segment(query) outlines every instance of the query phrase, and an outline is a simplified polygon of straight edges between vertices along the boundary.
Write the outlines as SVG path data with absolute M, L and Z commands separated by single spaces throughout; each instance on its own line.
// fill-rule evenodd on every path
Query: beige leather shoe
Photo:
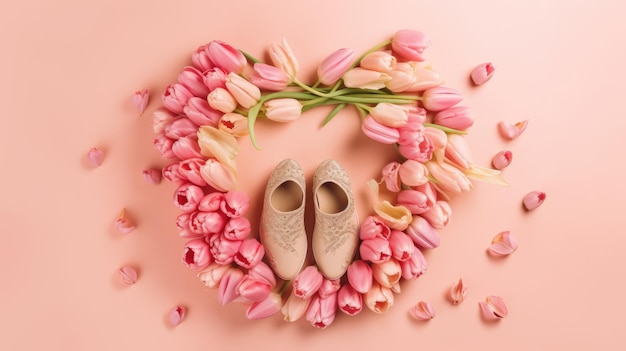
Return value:
M 315 223 L 312 241 L 313 253 L 318 267 L 324 276 L 329 279 L 338 279 L 346 272 L 348 265 L 352 262 L 358 243 L 358 215 L 355 208 L 353 195 L 350 180 L 344 169 L 335 160 L 326 160 L 319 165 L 314 175 L 313 186 L 315 217 Z
M 296 161 L 287 159 L 280 162 L 271 174 L 266 187 L 260 226 L 260 239 L 263 244 L 269 264 L 277 275 L 284 280 L 292 280 L 300 271 L 306 258 L 307 244 L 307 238 L 304 223 L 305 193 L 305 181 L 302 169 Z

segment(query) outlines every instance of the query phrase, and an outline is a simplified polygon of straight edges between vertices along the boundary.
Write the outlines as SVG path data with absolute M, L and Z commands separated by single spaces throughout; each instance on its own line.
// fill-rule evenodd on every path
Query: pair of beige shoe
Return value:
M 305 198 L 305 178 L 301 167 L 295 160 L 287 159 L 280 162 L 270 176 L 265 192 L 260 228 L 260 239 L 264 246 L 269 264 L 280 278 L 287 280 L 295 278 L 302 268 L 306 258 L 308 242 L 304 222 Z M 349 177 L 343 168 L 335 160 L 326 160 L 321 163 L 314 174 L 312 192 L 314 196 L 315 224 L 311 243 L 313 254 L 319 270 L 327 279 L 338 279 L 344 274 L 353 259 L 358 244 L 358 217 L 354 204 L 354 200 Z

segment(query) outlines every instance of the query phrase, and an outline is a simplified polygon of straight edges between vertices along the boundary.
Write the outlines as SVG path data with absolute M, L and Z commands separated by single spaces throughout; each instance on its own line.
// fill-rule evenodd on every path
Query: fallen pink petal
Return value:
M 504 318 L 508 315 L 508 310 L 505 304 L 504 299 L 498 296 L 493 296 L 493 295 L 486 298 L 485 302 L 479 302 L 480 311 L 484 319 L 488 321 L 495 321 L 500 320 Z
M 119 216 L 114 223 L 116 230 L 122 234 L 128 234 L 134 230 L 135 229 L 135 225 L 126 217 L 125 209 L 123 209 L 120 214 Z
M 450 289 L 449 296 L 450 300 L 454 305 L 458 304 L 464 300 L 467 294 L 467 288 L 464 284 L 462 278 L 458 278 L 460 279 L 452 285 Z
M 512 124 L 508 122 L 503 121 L 499 122 L 498 127 L 503 137 L 509 140 L 513 140 L 523 133 L 527 127 L 528 123 L 528 119 L 523 121 L 515 123 L 517 124 Z
M 476 86 L 481 85 L 485 83 L 491 79 L 495 72 L 495 66 L 490 62 L 486 62 L 488 63 L 483 63 L 475 67 L 471 72 L 470 76 L 473 82 Z
M 512 160 L 513 155 L 511 151 L 507 150 L 504 150 L 499 152 L 493 157 L 492 162 L 493 167 L 498 170 L 502 170 L 509 166 Z
M 429 302 L 421 301 L 414 306 L 410 309 L 411 316 L 418 320 L 422 321 L 426 321 L 432 319 L 435 315 L 435 311 L 433 306 Z
M 529 211 L 531 211 L 537 208 L 538 207 L 545 201 L 546 195 L 544 192 L 538 191 L 532 191 L 525 196 L 523 200 L 523 204 L 525 209 Z
M 146 181 L 150 184 L 155 185 L 160 183 L 162 178 L 162 172 L 161 170 L 153 169 L 147 169 L 143 171 L 143 176 Z
M 169 320 L 172 326 L 176 326 L 181 323 L 184 319 L 186 315 L 187 310 L 186 307 L 182 306 L 176 306 L 170 311 L 169 316 Z
M 149 101 L 149 94 L 148 90 L 144 89 L 145 90 L 140 90 L 135 92 L 131 97 L 131 101 L 135 107 L 139 112 L 140 115 L 144 112 L 147 105 Z
M 137 274 L 136 270 L 131 267 L 127 266 L 123 266 L 119 270 L 120 277 L 123 283 L 127 285 L 131 285 L 135 284 L 138 278 L 138 274 Z
M 514 252 L 518 247 L 518 243 L 516 239 L 513 234 L 508 231 L 503 231 L 494 237 L 491 244 L 488 249 L 489 254 L 493 256 L 498 257 L 507 256 Z
M 99 167 L 102 163 L 104 159 L 104 152 L 94 147 L 89 150 L 87 154 L 87 160 L 90 166 L 94 168 Z

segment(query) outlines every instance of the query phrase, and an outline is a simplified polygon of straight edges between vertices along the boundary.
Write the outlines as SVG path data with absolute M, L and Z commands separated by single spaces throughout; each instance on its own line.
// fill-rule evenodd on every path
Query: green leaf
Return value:
M 258 103 L 251 108 L 250 109 L 248 113 L 248 127 L 249 135 L 252 145 L 258 150 L 260 150 L 256 142 L 254 127 L 256 120 L 261 108 L 263 101 L 259 101 Z
M 323 122 L 322 124 L 322 128 L 323 127 L 331 121 L 333 117 L 339 113 L 346 105 L 345 103 L 340 103 L 342 104 L 338 104 L 330 113 Z
M 424 123 L 425 128 L 426 127 L 430 127 L 438 129 L 443 131 L 449 134 L 458 134 L 463 135 L 468 134 L 466 133 L 468 132 L 455 129 L 442 126 L 437 124 L 429 123 Z

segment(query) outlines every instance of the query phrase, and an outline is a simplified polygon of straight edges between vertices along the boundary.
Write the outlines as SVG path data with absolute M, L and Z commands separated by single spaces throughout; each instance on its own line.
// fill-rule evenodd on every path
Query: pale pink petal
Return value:
M 488 321 L 496 321 L 505 318 L 508 314 L 508 310 L 502 298 L 497 296 L 488 296 L 485 302 L 479 302 L 479 305 L 483 318 Z
M 176 306 L 170 311 L 169 316 L 169 320 L 172 326 L 176 326 L 182 322 L 186 315 L 187 310 L 186 307 L 182 306 Z
M 87 160 L 90 166 L 95 168 L 98 167 L 102 164 L 104 157 L 104 152 L 94 147 L 89 150 L 87 154 Z
M 494 156 L 492 160 L 492 164 L 495 169 L 501 170 L 507 167 L 508 167 L 512 160 L 512 152 L 508 150 L 504 150 L 499 152 Z
M 119 268 L 119 273 L 122 281 L 124 284 L 131 285 L 135 284 L 138 278 L 138 276 L 136 270 L 131 267 L 127 266 L 126 266 Z
M 467 288 L 464 284 L 461 278 L 458 281 L 451 286 L 449 294 L 450 301 L 454 304 L 457 304 L 461 302 L 465 299 L 467 292 Z
M 135 229 L 135 225 L 127 218 L 125 213 L 125 209 L 122 209 L 122 210 L 119 216 L 114 223 L 116 230 L 122 234 L 128 234 L 134 230 Z
M 136 109 L 139 111 L 140 115 L 143 113 L 148 103 L 149 99 L 149 94 L 148 90 L 144 89 L 145 90 L 141 90 L 137 91 L 132 95 L 131 100 Z
M 530 211 L 535 209 L 541 205 L 544 201 L 547 195 L 543 192 L 537 191 L 532 191 L 525 196 L 523 200 L 523 204 L 526 210 Z
M 498 124 L 499 129 L 502 136 L 509 140 L 515 139 L 524 132 L 528 124 L 528 120 L 524 120 L 515 124 L 512 124 L 508 122 L 502 121 Z
M 155 185 L 161 182 L 162 175 L 162 171 L 161 170 L 153 169 L 147 169 L 143 171 L 143 176 L 147 183 Z
M 483 63 L 475 67 L 472 71 L 470 76 L 475 85 L 480 85 L 485 83 L 491 79 L 495 71 L 495 66 L 490 62 L 486 62 L 488 63 Z
M 488 249 L 489 254 L 493 256 L 506 256 L 514 252 L 518 247 L 518 243 L 515 237 L 508 231 L 504 231 L 495 236 L 492 243 Z
M 435 315 L 435 311 L 433 306 L 429 302 L 421 301 L 411 308 L 410 312 L 413 317 L 418 320 L 424 321 L 432 319 Z

